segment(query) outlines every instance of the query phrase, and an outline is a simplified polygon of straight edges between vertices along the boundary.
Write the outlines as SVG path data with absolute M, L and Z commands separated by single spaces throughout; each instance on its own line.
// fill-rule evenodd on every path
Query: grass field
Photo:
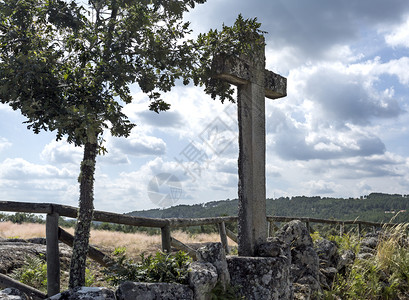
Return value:
M 153 252 L 161 249 L 161 235 L 148 235 L 144 233 L 127 233 L 102 230 L 91 230 L 90 244 L 106 249 L 113 250 L 118 247 L 125 247 L 129 256 L 137 256 L 144 252 Z M 25 239 L 39 237 L 45 237 L 45 225 L 41 224 L 16 224 L 9 222 L 0 222 L 0 238 L 20 238 Z M 205 234 L 189 235 L 188 233 L 180 231 L 172 231 L 172 237 L 173 237 L 186 244 L 213 242 L 216 242 L 220 241 L 220 237 L 217 233 L 209 234 Z M 75 233 L 73 228 L 63 228 L 71 234 Z M 229 240 L 229 245 L 236 245 L 233 241 Z

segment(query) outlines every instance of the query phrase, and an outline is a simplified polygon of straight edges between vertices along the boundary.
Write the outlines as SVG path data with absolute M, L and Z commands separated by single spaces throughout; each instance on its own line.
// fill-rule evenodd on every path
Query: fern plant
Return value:
M 23 283 L 45 292 L 47 289 L 47 265 L 42 254 L 40 257 L 32 256 L 26 256 L 26 264 L 20 268 L 13 271 L 11 277 Z
M 152 282 L 172 282 L 184 284 L 188 284 L 188 278 L 189 266 L 192 260 L 185 252 L 180 251 L 175 254 L 169 254 L 161 252 L 157 252 L 154 256 L 150 255 L 146 257 L 142 253 L 141 258 L 141 262 L 136 262 L 126 256 L 126 250 L 122 248 L 114 250 L 115 263 L 104 270 L 106 276 L 106 280 L 110 281 L 113 285 L 117 285 L 125 281 Z

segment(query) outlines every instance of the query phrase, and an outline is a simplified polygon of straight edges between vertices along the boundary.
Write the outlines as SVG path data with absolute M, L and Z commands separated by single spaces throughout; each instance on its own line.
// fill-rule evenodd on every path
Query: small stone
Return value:
M 362 244 L 359 250 L 359 253 L 368 253 L 373 254 L 375 253 L 375 249 L 365 246 L 362 246 Z
M 370 253 L 359 253 L 357 256 L 358 259 L 363 260 L 369 259 L 373 257 L 374 255 Z
M 369 237 L 362 239 L 361 243 L 361 247 L 367 247 L 373 249 L 375 249 L 377 247 L 379 239 L 376 237 Z
M 3 300 L 26 300 L 28 299 L 26 295 L 22 292 L 19 290 L 15 288 L 7 288 L 1 291 L 0 292 L 0 299 Z
M 347 266 L 349 266 L 353 264 L 355 259 L 355 253 L 351 250 L 345 250 L 341 255 L 339 258 L 337 267 L 338 271 L 343 272 Z
M 116 300 L 115 293 L 111 290 L 105 287 L 78 287 L 80 288 L 75 288 L 71 290 L 68 290 L 46 299 L 53 300 Z

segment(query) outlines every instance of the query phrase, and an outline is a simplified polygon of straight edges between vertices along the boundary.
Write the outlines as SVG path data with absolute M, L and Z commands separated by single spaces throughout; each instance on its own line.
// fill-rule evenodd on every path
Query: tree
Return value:
M 27 127 L 37 133 L 42 130 L 56 131 L 56 140 L 65 139 L 70 143 L 84 147 L 84 155 L 81 164 L 79 180 L 80 186 L 79 207 L 71 265 L 69 284 L 71 288 L 85 284 L 85 262 L 88 249 L 90 227 L 93 209 L 93 189 L 96 155 L 107 150 L 102 145 L 102 132 L 108 128 L 113 136 L 128 136 L 134 126 L 122 112 L 122 104 L 132 102 L 129 85 L 136 83 L 150 98 L 150 109 L 157 112 L 169 109 L 170 105 L 161 99 L 161 93 L 169 91 L 177 79 L 182 79 L 186 85 L 192 75 L 194 56 L 192 43 L 181 40 L 190 32 L 188 23 L 182 21 L 183 12 L 207 0 L 182 0 L 176 1 L 147 0 L 0 0 L 0 102 L 8 104 L 27 118 Z
M 205 91 L 212 96 L 233 101 L 231 87 L 212 77 L 211 62 L 215 55 L 234 55 L 249 54 L 254 46 L 265 42 L 260 38 L 259 24 L 255 20 L 245 20 L 240 16 L 233 27 L 223 26 L 222 32 L 212 31 L 205 35 L 201 35 L 197 41 L 184 40 L 185 35 L 190 33 L 189 24 L 182 21 L 183 13 L 207 0 L 9 0 L 0 0 L 0 102 L 8 104 L 27 118 L 27 127 L 37 133 L 42 130 L 56 131 L 57 140 L 65 138 L 68 142 L 84 148 L 79 177 L 80 189 L 79 206 L 71 264 L 69 284 L 70 288 L 85 285 L 85 266 L 93 208 L 93 187 L 96 156 L 105 152 L 102 136 L 104 130 L 109 129 L 112 135 L 127 137 L 134 126 L 122 112 L 122 104 L 132 102 L 129 86 L 135 82 L 151 98 L 149 108 L 157 113 L 169 109 L 170 105 L 161 99 L 161 93 L 169 91 L 180 78 L 187 85 L 192 79 L 195 85 L 205 86 Z

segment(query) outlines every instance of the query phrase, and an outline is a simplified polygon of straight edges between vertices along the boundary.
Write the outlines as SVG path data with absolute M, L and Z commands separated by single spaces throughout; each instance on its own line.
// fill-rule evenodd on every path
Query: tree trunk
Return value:
M 73 288 L 85 285 L 85 275 L 86 261 L 89 243 L 90 230 L 93 212 L 94 208 L 93 203 L 94 175 L 97 152 L 97 144 L 95 140 L 94 144 L 90 142 L 85 143 L 83 160 L 81 164 L 81 172 L 79 177 L 80 189 L 79 210 L 78 214 L 71 262 L 69 284 L 69 288 Z

